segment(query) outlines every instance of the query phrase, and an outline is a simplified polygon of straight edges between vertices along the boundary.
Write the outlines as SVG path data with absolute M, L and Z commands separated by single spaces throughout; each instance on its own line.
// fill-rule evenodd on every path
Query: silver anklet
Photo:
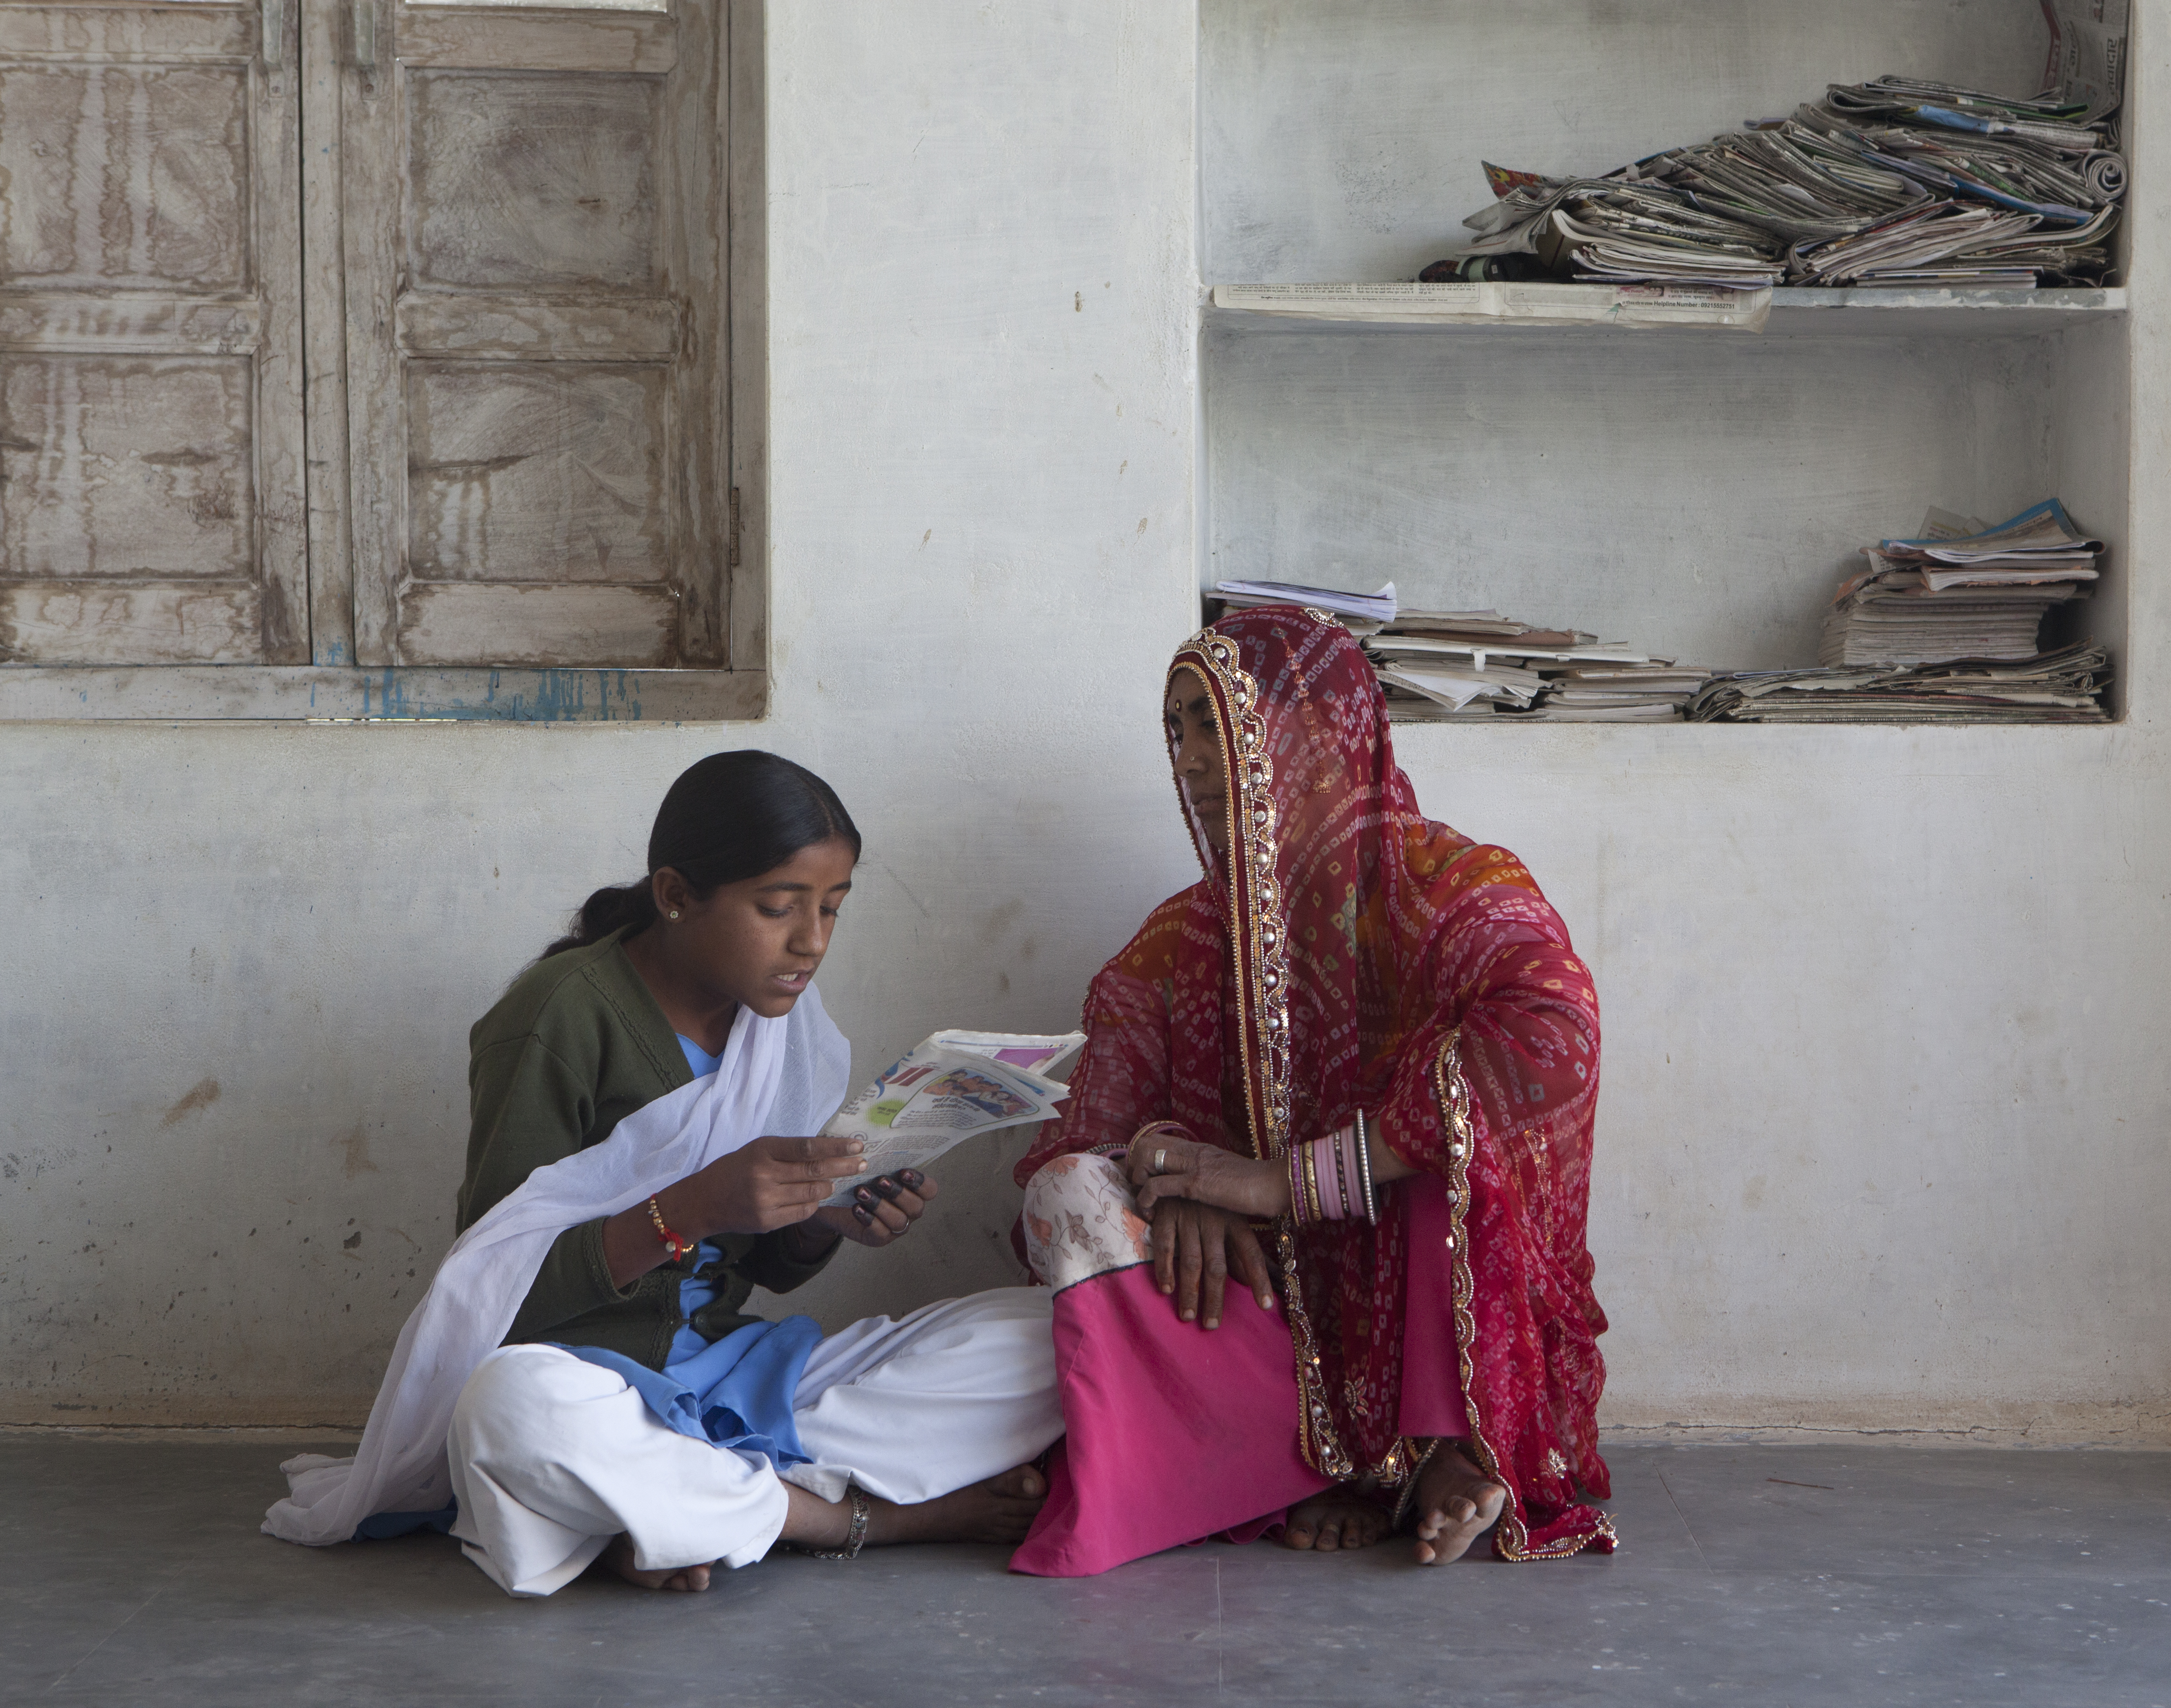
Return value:
M 848 1486 L 847 1496 L 851 1509 L 851 1518 L 844 1546 L 835 1550 L 805 1550 L 812 1558 L 847 1561 L 856 1557 L 865 1545 L 871 1514 L 871 1507 L 867 1497 L 855 1486 Z
M 1416 1455 L 1396 1504 L 1391 1521 L 1391 1529 L 1400 1534 L 1411 1521 L 1416 1502 L 1420 1475 L 1439 1450 L 1444 1438 L 1435 1437 L 1423 1450 Z

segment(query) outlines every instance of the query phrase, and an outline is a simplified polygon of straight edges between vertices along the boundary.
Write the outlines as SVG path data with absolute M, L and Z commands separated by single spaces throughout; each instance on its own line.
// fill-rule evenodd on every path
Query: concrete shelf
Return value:
M 1769 331 L 1833 331 L 1880 336 L 1951 333 L 1999 335 L 2044 333 L 2125 315 L 2127 292 L 2119 287 L 2093 290 L 1978 288 L 1974 289 L 1790 288 L 1775 290 Z
M 1742 0 L 1627 8 L 1566 0 L 1538 26 L 1526 11 L 1372 0 L 1273 5 L 1213 0 L 1201 12 L 1199 273 L 1217 286 L 1199 306 L 1199 581 L 1280 580 L 1369 591 L 1392 580 L 1409 608 L 1496 610 L 1542 627 L 1589 629 L 1647 652 L 1723 671 L 1788 669 L 1815 662 L 1825 611 L 1864 542 L 1916 533 L 1927 507 L 2000 518 L 2055 494 L 2108 550 L 2084 627 L 2112 652 L 2119 712 L 2125 707 L 2130 574 L 2142 555 L 2131 528 L 2135 359 L 2149 310 L 2125 289 L 1778 288 L 1761 327 L 1648 323 L 1668 306 L 1557 281 L 1264 295 L 1240 281 L 1408 281 L 1469 234 L 1459 222 L 1488 198 L 1482 160 L 1558 178 L 1604 170 L 1815 98 L 1826 83 L 1904 67 L 1970 87 L 2018 91 L 2039 88 L 2045 42 L 2040 8 L 2012 0 L 1937 8 L 1855 0 L 1789 9 Z M 1677 724 L 1515 724 L 1512 740 L 1548 751 L 1637 753 L 1648 729 L 1683 763 L 1736 752 L 1884 751 L 1895 743 L 1874 726 L 1783 725 L 1802 736 L 1697 735 Z M 1471 752 L 1456 735 L 1396 733 L 1421 749 Z M 2020 727 L 1969 725 L 1988 743 L 2022 742 Z M 2066 754 L 2080 725 L 2037 725 Z M 2114 246 L 2121 279 L 2136 265 L 2124 226 Z
M 1298 309 L 1203 307 L 1203 325 L 1239 332 L 1328 331 L 1371 336 L 1401 335 L 1615 335 L 1624 331 L 1718 337 L 1813 335 L 1881 338 L 1927 336 L 2006 337 L 2038 335 L 2125 317 L 2128 292 L 2121 287 L 2091 290 L 2017 289 L 1783 288 L 1773 291 L 1771 318 L 1759 334 L 1714 324 L 1613 325 L 1600 321 L 1503 319 L 1482 321 L 1431 317 L 1418 304 L 1397 313 L 1339 317 Z

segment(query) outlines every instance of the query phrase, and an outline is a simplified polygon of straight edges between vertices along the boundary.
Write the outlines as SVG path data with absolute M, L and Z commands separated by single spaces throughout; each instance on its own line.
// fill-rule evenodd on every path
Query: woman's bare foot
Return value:
M 1505 1507 L 1507 1489 L 1483 1474 L 1457 1443 L 1443 1440 L 1420 1474 L 1416 1503 L 1416 1557 L 1421 1565 L 1441 1564 L 1458 1559 L 1498 1520 Z
M 1364 1548 L 1380 1540 L 1388 1529 L 1388 1518 L 1376 1505 L 1339 1489 L 1331 1489 L 1291 1508 L 1283 1537 L 1283 1545 L 1296 1550 L 1335 1551 Z
M 870 1518 L 863 1546 L 912 1543 L 972 1542 L 1015 1544 L 1022 1541 L 1048 1493 L 1047 1480 L 1041 1472 L 1028 1464 L 925 1502 L 903 1506 L 866 1496 Z M 810 1550 L 842 1547 L 848 1538 L 850 1519 L 850 1502 L 828 1502 L 794 1485 L 785 1485 L 791 1507 L 780 1539 Z
M 630 1535 L 622 1532 L 612 1540 L 597 1562 L 598 1567 L 614 1572 L 631 1584 L 647 1589 L 691 1593 L 706 1592 L 711 1585 L 711 1565 L 700 1564 L 677 1568 L 646 1571 L 638 1569 L 634 1563 L 634 1549 Z

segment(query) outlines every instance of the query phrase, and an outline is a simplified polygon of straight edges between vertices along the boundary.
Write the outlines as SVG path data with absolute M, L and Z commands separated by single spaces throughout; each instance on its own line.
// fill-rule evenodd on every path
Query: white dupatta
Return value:
M 291 1492 L 266 1512 L 263 1531 L 292 1542 L 320 1546 L 351 1539 L 362 1520 L 382 1512 L 437 1512 L 452 1500 L 446 1440 L 454 1405 L 471 1373 L 506 1336 L 552 1244 L 563 1230 L 625 1209 L 764 1134 L 813 1134 L 842 1102 L 849 1088 L 850 1049 L 811 984 L 786 1016 L 766 1020 L 741 1009 L 717 1071 L 624 1117 L 606 1141 L 535 1170 L 454 1243 L 399 1336 L 356 1455 L 347 1459 L 303 1454 L 282 1464 Z

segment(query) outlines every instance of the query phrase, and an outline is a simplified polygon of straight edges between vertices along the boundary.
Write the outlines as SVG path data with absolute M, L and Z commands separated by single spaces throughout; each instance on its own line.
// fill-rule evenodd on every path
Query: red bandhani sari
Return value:
M 1560 920 L 1517 859 L 1425 819 L 1394 757 L 1375 675 L 1345 629 L 1318 614 L 1278 606 L 1225 616 L 1179 650 L 1171 672 L 1193 672 L 1209 688 L 1227 773 L 1228 857 L 1218 860 L 1193 817 L 1204 880 L 1161 905 L 1091 986 L 1084 1018 L 1089 1039 L 1062 1118 L 1017 1168 L 1021 1186 L 1056 1156 L 1120 1149 L 1145 1124 L 1171 1120 L 1204 1142 L 1263 1159 L 1344 1127 L 1362 1107 L 1383 1141 L 1419 1175 L 1382 1187 L 1380 1219 L 1274 1225 L 1270 1238 L 1294 1357 L 1295 1453 L 1318 1478 L 1407 1485 L 1426 1436 L 1456 1436 L 1510 1494 L 1493 1545 L 1510 1561 L 1613 1549 L 1611 1520 L 1582 1497 L 1611 1494 L 1594 1419 L 1604 1374 L 1585 1229 L 1599 1061 L 1599 1017 L 1591 982 Z

